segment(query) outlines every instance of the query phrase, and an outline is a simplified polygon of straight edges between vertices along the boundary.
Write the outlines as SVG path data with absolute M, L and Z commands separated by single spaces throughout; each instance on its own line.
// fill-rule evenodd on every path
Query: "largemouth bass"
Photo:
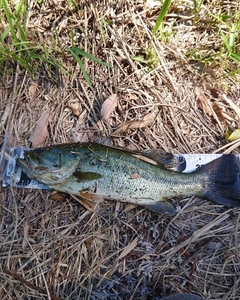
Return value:
M 195 171 L 187 174 L 183 173 L 175 172 L 165 168 L 159 164 L 173 158 L 166 155 L 159 155 L 158 164 L 154 165 L 138 158 L 131 153 L 99 144 L 93 143 L 76 143 L 74 144 L 63 144 L 26 151 L 24 159 L 18 159 L 19 164 L 23 170 L 29 177 L 47 185 L 55 190 L 79 196 L 86 200 L 103 199 L 113 200 L 141 205 L 149 209 L 158 213 L 171 215 L 175 214 L 175 208 L 166 200 L 178 196 L 190 196 L 194 195 L 204 197 L 216 203 L 231 207 L 240 207 L 240 162 L 234 154 L 224 155 Z M 149 151 L 147 156 L 150 157 Z

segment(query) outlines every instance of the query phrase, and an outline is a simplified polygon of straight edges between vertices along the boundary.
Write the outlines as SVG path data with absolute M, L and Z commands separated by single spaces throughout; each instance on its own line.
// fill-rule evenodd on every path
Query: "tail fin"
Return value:
M 204 171 L 208 173 L 207 185 L 204 192 L 204 196 L 210 200 L 218 204 L 221 204 L 228 207 L 240 207 L 240 163 L 238 158 L 233 154 L 226 154 L 208 164 L 203 167 Z

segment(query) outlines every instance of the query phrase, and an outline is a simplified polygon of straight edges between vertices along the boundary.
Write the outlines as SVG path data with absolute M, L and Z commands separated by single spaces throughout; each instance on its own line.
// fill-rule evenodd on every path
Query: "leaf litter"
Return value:
M 48 128 L 49 125 L 52 120 L 52 114 L 49 112 L 45 112 L 39 119 L 36 124 L 31 134 L 30 135 L 29 139 L 32 144 L 33 147 L 37 147 L 43 144 L 45 140 L 49 137 L 49 133 Z
M 240 139 L 240 129 L 237 129 L 235 130 L 229 135 L 228 140 L 230 141 L 234 141 Z
M 32 146 L 29 137 L 44 111 L 52 112 L 51 136 L 45 131 L 40 141 L 35 134 L 35 145 L 43 145 L 81 141 L 100 141 L 116 147 L 125 147 L 133 150 L 162 149 L 168 152 L 185 153 L 239 152 L 240 141 L 228 142 L 225 138 L 226 125 L 233 131 L 239 127 L 239 74 L 230 79 L 216 60 L 215 65 L 200 61 L 203 66 L 200 73 L 185 55 L 186 51 L 204 49 L 205 53 L 217 53 L 220 42 L 217 38 L 217 31 L 209 13 L 216 10 L 215 2 L 207 1 L 199 10 L 202 27 L 195 23 L 193 1 L 183 1 L 180 7 L 176 1 L 164 21 L 164 29 L 155 40 L 151 34 L 161 7 L 161 2 L 143 1 L 106 2 L 97 0 L 94 6 L 87 2 L 78 7 L 67 7 L 65 1 L 48 1 L 32 3 L 28 23 L 32 38 L 37 37 L 37 42 L 51 48 L 57 33 L 56 48 L 61 44 L 56 56 L 60 61 L 63 49 L 75 46 L 112 65 L 114 69 L 107 68 L 88 59 L 82 60 L 93 87 L 88 86 L 70 53 L 64 51 L 64 61 L 71 76 L 65 73 L 58 76 L 59 72 L 43 63 L 34 80 L 20 68 L 14 72 L 5 72 L 0 90 L 2 137 L 5 132 L 5 123 L 10 119 L 9 133 L 14 135 L 19 146 L 26 147 Z M 173 199 L 173 205 L 178 208 L 178 214 L 173 218 L 154 214 L 141 207 L 129 207 L 124 204 L 105 201 L 95 208 L 96 203 L 88 203 L 94 212 L 89 212 L 79 201 L 68 196 L 56 196 L 56 201 L 48 199 L 52 192 L 35 190 L 2 188 L 0 212 L 1 226 L 0 246 L 1 252 L 1 299 L 80 299 L 117 299 L 160 299 L 166 295 L 182 292 L 192 292 L 208 299 L 238 300 L 240 296 L 238 274 L 240 269 L 239 250 L 239 213 L 237 209 L 227 209 L 196 197 Z M 145 56 L 145 48 L 152 48 L 157 58 L 153 67 L 131 59 L 135 56 Z M 103 100 L 118 94 L 117 102 L 105 109 L 103 119 L 101 112 Z M 237 1 L 230 1 L 225 7 L 231 14 L 238 6 Z M 69 99 L 77 99 L 78 106 L 69 108 Z M 48 127 L 47 121 L 39 125 L 39 132 Z M 194 93 L 197 86 L 200 90 L 200 97 Z M 1 18 L 4 26 L 8 26 L 5 18 Z M 174 35 L 168 32 L 173 25 Z M 24 231 L 26 240 L 23 245 Z
M 111 114 L 115 109 L 117 106 L 117 98 L 118 100 L 117 94 L 111 94 L 103 103 L 101 109 L 101 118 L 107 120 L 109 119 Z
M 138 120 L 133 120 L 125 122 L 117 126 L 116 130 L 112 133 L 113 137 L 115 135 L 118 135 L 124 132 L 127 132 L 132 129 L 138 129 L 147 127 L 153 124 L 156 114 L 152 112 L 144 116 L 142 119 Z
M 138 238 L 136 238 L 131 242 L 126 246 L 126 247 L 121 253 L 118 258 L 119 260 L 123 258 L 128 254 L 136 247 L 138 242 Z
M 72 113 L 78 117 L 81 115 L 80 104 L 78 100 L 70 100 L 68 103 L 68 107 L 72 112 Z

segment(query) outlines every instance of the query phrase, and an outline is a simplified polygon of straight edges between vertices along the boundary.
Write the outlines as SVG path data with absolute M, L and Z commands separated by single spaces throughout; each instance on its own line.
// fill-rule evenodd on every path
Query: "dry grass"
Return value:
M 1 133 L 3 139 L 7 122 L 8 130 L 15 138 L 18 145 L 30 147 L 29 136 L 35 124 L 44 111 L 52 111 L 53 119 L 48 144 L 72 141 L 95 141 L 133 149 L 158 148 L 177 153 L 209 153 L 229 150 L 234 153 L 239 152 L 239 143 L 228 144 L 223 135 L 227 126 L 233 129 L 240 127 L 240 118 L 235 105 L 239 105 L 239 75 L 227 76 L 226 67 L 231 71 L 237 66 L 232 62 L 215 55 L 222 45 L 210 15 L 214 7 L 223 9 L 227 13 L 235 12 L 238 7 L 237 1 L 206 1 L 195 21 L 192 1 L 173 2 L 164 28 L 169 29 L 174 21 L 173 32 L 162 41 L 150 36 L 159 11 L 158 1 L 82 1 L 80 10 L 68 7 L 65 1 L 52 1 L 48 0 L 39 5 L 30 0 L 32 8 L 28 13 L 28 37 L 58 49 L 57 59 L 65 64 L 71 75 L 61 74 L 43 64 L 33 78 L 18 67 L 12 73 L 6 69 L 0 87 L 1 113 Z M 102 204 L 98 213 L 90 213 L 78 203 L 70 198 L 63 202 L 48 200 L 50 192 L 22 190 L 7 188 L 1 191 L 0 282 L 0 299 L 9 299 L 159 299 L 165 295 L 183 292 L 192 292 L 208 299 L 240 299 L 239 215 L 236 209 L 226 209 L 195 197 L 174 200 L 174 204 L 180 211 L 173 219 L 157 215 L 139 207 L 129 212 L 124 212 L 125 205 L 106 201 Z M 92 89 L 87 85 L 75 61 L 65 49 L 71 45 L 71 34 L 75 35 L 75 45 L 115 67 L 110 69 L 84 59 L 84 64 L 92 83 Z M 118 136 L 112 135 L 117 126 L 125 121 L 140 120 L 150 112 L 156 113 L 154 124 L 145 128 L 133 129 Z M 113 93 L 117 93 L 119 98 L 118 105 L 108 121 L 99 120 L 102 102 Z M 191 54 L 189 60 L 184 54 L 192 48 L 209 58 L 209 51 L 214 58 L 211 62 L 194 60 Z M 154 60 L 150 66 L 132 59 L 133 56 L 146 56 L 146 49 L 150 49 Z M 69 100 L 78 102 L 81 113 L 77 118 L 68 107 Z

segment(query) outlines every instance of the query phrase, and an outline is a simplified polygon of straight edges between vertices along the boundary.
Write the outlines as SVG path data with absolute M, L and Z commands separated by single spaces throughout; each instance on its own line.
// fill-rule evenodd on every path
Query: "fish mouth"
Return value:
M 76 170 L 78 165 L 78 161 L 77 160 L 74 164 L 69 167 L 65 168 L 59 168 L 53 169 L 48 166 L 41 165 L 34 161 L 31 157 L 27 156 L 23 159 L 19 158 L 17 158 L 17 163 L 25 174 L 30 178 L 33 179 L 37 180 L 39 182 L 46 184 L 46 185 L 57 184 L 61 183 L 70 177 Z
M 25 158 L 26 159 L 17 158 L 16 162 L 27 176 L 29 177 L 33 177 L 35 172 L 34 168 L 30 165 L 28 160 Z
M 52 173 L 48 171 L 48 169 L 47 167 L 43 167 L 36 165 L 37 166 L 32 165 L 28 158 L 26 157 L 25 159 L 17 158 L 17 163 L 22 170 L 28 177 L 46 185 L 47 185 L 51 184 L 55 182 L 58 183 L 58 181 L 62 181 L 56 176 L 57 177 L 52 176 Z
M 24 171 L 29 172 L 34 172 L 38 170 L 38 169 L 41 170 L 41 166 L 42 164 L 39 156 L 36 150 L 38 150 L 40 149 L 36 149 L 34 150 L 30 150 L 25 152 L 24 154 L 24 158 L 17 158 L 17 160 L 16 160 L 18 164 Z M 43 169 L 47 169 L 47 166 L 46 168 Z
M 29 178 L 30 179 L 37 179 L 37 175 L 36 172 L 29 163 L 27 159 L 25 158 L 26 159 L 17 158 L 16 160 L 16 164 L 22 169 L 23 173 L 27 175 Z
M 26 159 L 17 158 L 16 163 L 17 161 L 17 163 L 22 169 L 30 171 L 33 171 L 31 167 L 29 165 Z

